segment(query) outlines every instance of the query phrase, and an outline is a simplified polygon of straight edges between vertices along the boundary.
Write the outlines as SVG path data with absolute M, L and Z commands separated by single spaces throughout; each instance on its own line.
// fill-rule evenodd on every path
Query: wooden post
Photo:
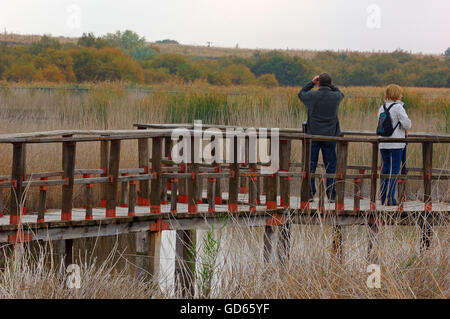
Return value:
M 162 185 L 161 181 L 162 165 L 162 145 L 163 139 L 160 137 L 152 137 L 152 173 L 154 177 L 151 181 L 150 204 L 150 214 L 161 214 L 161 190 Z M 156 231 L 150 231 L 149 236 L 149 272 L 154 279 L 157 279 L 159 271 L 160 258 L 161 240 L 162 233 L 161 229 Z
M 198 175 L 197 175 L 196 182 L 197 186 L 196 199 L 196 203 L 198 204 L 202 204 L 203 202 L 203 185 L 204 183 L 203 178 Z M 201 173 L 203 172 L 199 170 L 198 170 L 197 174 Z M 198 168 L 198 163 L 197 166 Z
M 64 240 L 60 240 L 58 244 L 59 244 L 59 253 L 61 262 L 64 268 L 68 267 L 69 265 L 73 263 L 73 239 L 66 239 Z
M 433 143 L 429 142 L 422 143 L 423 165 L 424 194 L 424 214 L 421 225 L 422 236 L 421 241 L 421 249 L 425 250 L 429 248 L 432 236 L 432 228 L 430 222 L 430 218 L 432 215 L 432 199 L 431 195 L 432 167 L 432 151 Z
M 191 162 L 189 165 L 189 173 L 192 175 L 188 179 L 188 213 L 198 213 L 198 206 L 197 202 L 198 198 L 199 187 L 198 180 L 199 177 L 198 172 L 198 165 L 195 161 L 195 148 L 194 144 L 195 142 L 195 138 L 191 136 Z
M 377 262 L 377 256 L 373 254 L 373 248 L 376 244 L 379 225 L 378 219 L 376 215 L 376 203 L 377 185 L 378 163 L 378 143 L 373 141 L 372 146 L 371 174 L 370 195 L 370 204 L 369 227 L 369 231 L 368 258 L 374 262 Z
M 184 178 L 180 178 L 178 184 L 178 202 L 183 204 L 187 204 L 188 202 L 188 197 L 187 192 L 188 194 L 187 188 L 187 184 L 188 180 L 187 179 L 183 177 Z M 186 171 L 186 163 L 181 163 L 180 166 L 180 171 L 181 173 L 185 173 Z
M 38 223 L 43 222 L 45 221 L 44 214 L 45 216 L 46 206 L 46 200 L 47 190 L 47 186 L 40 186 L 39 201 L 38 214 L 37 221 Z M 41 180 L 48 180 L 48 177 L 42 177 Z
M 371 170 L 371 174 L 370 195 L 370 211 L 375 212 L 376 212 L 376 203 L 377 185 L 378 163 L 378 143 L 373 141 L 372 146 L 372 151 Z
M 344 261 L 343 260 L 343 230 L 341 225 L 334 225 L 333 228 L 333 235 L 332 252 L 333 256 L 340 262 Z
M 138 141 L 138 155 L 139 167 L 144 169 L 144 172 L 140 174 L 148 174 L 149 172 L 148 166 L 149 160 L 149 149 L 148 138 L 139 138 Z M 137 197 L 137 204 L 140 206 L 150 206 L 150 201 L 149 197 L 150 193 L 150 189 L 149 188 L 150 184 L 148 180 L 139 181 L 139 187 Z
M 215 192 L 215 196 L 213 199 L 215 203 L 215 205 L 221 205 L 222 203 L 222 179 L 220 178 L 216 178 L 215 189 L 214 194 Z M 221 167 L 220 168 L 220 164 L 215 161 L 212 163 L 216 173 L 219 173 L 223 171 Z M 217 148 L 215 147 L 223 146 L 222 144 L 218 145 L 216 144 L 214 148 L 211 152 L 211 156 L 212 154 L 216 159 L 216 153 L 219 153 L 219 151 L 215 149 Z M 212 136 L 212 140 L 210 141 L 215 141 L 216 136 Z M 220 153 L 223 153 L 223 148 Z
M 266 176 L 267 182 L 266 206 L 267 209 L 276 209 L 278 208 L 277 197 L 277 190 L 278 174 L 276 173 L 271 174 L 273 175 Z M 272 140 L 269 140 L 269 142 L 270 156 L 274 156 L 276 154 L 272 154 Z
M 103 177 L 107 177 L 108 175 L 109 152 L 109 144 L 110 144 L 108 140 L 102 140 L 100 146 L 101 147 L 100 152 L 100 167 L 103 171 L 104 172 L 100 175 Z M 100 186 L 100 207 L 102 208 L 106 208 L 106 194 L 107 184 L 105 183 L 101 183 Z
M 344 209 L 345 209 L 344 205 L 345 199 L 345 183 L 347 164 L 348 142 L 339 142 L 337 152 L 337 177 L 338 175 L 336 186 L 336 198 L 335 207 L 336 213 L 343 213 Z
M 285 221 L 285 223 L 279 226 L 279 236 L 278 257 L 281 262 L 286 262 L 289 258 L 290 254 L 291 232 L 291 225 L 290 221 Z
M 88 220 L 92 220 L 93 218 L 93 185 L 91 182 L 90 184 L 86 184 L 85 192 L 86 196 L 86 214 L 85 219 Z M 89 178 L 90 176 L 90 174 L 84 174 L 83 177 L 85 178 Z
M 258 179 L 256 176 L 252 176 L 249 180 L 249 210 L 252 211 L 256 211 L 257 199 L 257 187 Z M 249 166 L 251 173 L 256 173 L 257 168 L 257 164 L 255 163 L 250 163 Z
M 27 179 L 26 166 L 26 154 L 27 144 L 23 144 L 22 160 L 23 174 L 23 180 L 25 180 Z M 26 215 L 27 209 L 27 202 L 28 200 L 26 195 L 23 200 L 22 214 L 25 215 Z M 25 188 L 22 190 L 25 191 Z
M 195 274 L 196 252 L 196 230 L 176 230 L 176 248 L 175 271 L 175 288 L 184 298 L 188 297 L 192 298 L 195 294 Z
M 267 176 L 262 178 L 262 195 L 265 195 L 266 197 L 268 190 L 267 190 L 268 188 L 268 178 Z M 267 201 L 267 196 L 266 199 Z
M 171 182 L 171 213 L 177 213 L 177 209 L 178 187 L 178 183 L 179 179 L 177 178 L 173 178 Z
M 263 254 L 264 256 L 264 260 L 267 264 L 273 260 L 274 252 L 274 248 L 277 247 L 276 244 L 276 240 L 277 230 L 276 226 L 266 225 L 265 228 L 263 240 L 264 248 Z
M 163 205 L 167 205 L 168 203 L 168 194 L 167 189 L 168 191 L 168 184 L 171 182 L 167 179 L 166 179 L 164 175 L 162 175 L 160 180 L 161 182 L 161 187 L 160 185 L 161 190 L 160 199 L 160 204 Z M 163 167 L 167 165 L 163 163 L 162 164 Z
M 406 180 L 402 178 L 399 178 L 398 181 L 398 211 L 402 212 L 403 210 L 404 212 L 404 203 L 406 199 L 406 183 L 405 185 Z
M 326 183 L 326 179 L 327 178 L 323 177 L 319 179 L 319 197 L 318 210 L 321 212 L 325 212 L 325 195 L 326 191 L 325 189 Z
M 229 180 L 229 188 L 228 209 L 229 212 L 238 212 L 238 199 L 239 177 L 239 167 L 237 151 L 239 149 L 237 148 L 238 140 L 236 136 L 233 137 L 234 141 L 233 146 L 234 152 L 234 156 L 233 161 L 230 165 L 230 170 L 231 176 Z
M 119 171 L 120 163 L 120 149 L 121 141 L 116 139 L 117 140 L 111 140 L 110 154 L 108 170 L 110 180 L 107 187 L 106 217 L 115 217 L 116 215 L 117 198 L 118 184 Z
M 121 183 L 120 203 L 120 207 L 128 207 L 128 194 L 129 196 L 128 187 L 128 181 L 127 183 L 126 181 Z M 127 176 L 130 174 L 126 173 L 125 173 L 121 175 L 123 176 Z
M 4 215 L 4 209 L 3 194 L 3 190 L 4 189 L 0 188 L 0 217 L 3 217 Z M 1 179 L 0 178 L 0 183 L 5 181 Z
M 147 254 L 149 246 L 148 242 L 149 240 L 149 232 L 147 231 L 136 232 L 135 238 L 136 246 L 136 278 L 140 280 L 147 279 L 148 271 L 148 258 Z
M 152 278 L 156 280 L 158 277 L 159 271 L 160 257 L 161 243 L 162 231 L 150 231 L 149 234 L 149 245 L 148 249 L 149 253 L 149 272 Z
M 168 204 L 168 190 L 171 190 L 171 182 L 169 178 L 169 180 L 164 178 L 161 179 L 162 185 L 161 204 L 164 205 Z M 171 158 L 172 142 L 171 137 L 164 137 L 164 157 L 165 157 L 170 160 Z M 162 164 L 162 167 L 168 166 L 166 164 Z
M 68 142 L 63 142 L 63 156 L 62 160 L 63 172 L 63 177 L 66 181 L 66 184 L 62 186 L 62 204 L 61 219 L 68 221 L 72 219 L 72 205 L 73 195 L 74 175 L 75 161 L 76 147 L 76 143 L 72 141 Z
M 355 178 L 354 181 L 354 212 L 359 212 L 360 210 L 360 202 L 362 195 L 361 197 L 362 183 L 362 178 Z M 364 174 L 365 172 L 365 170 L 364 169 L 360 169 L 359 172 L 360 174 Z
M 152 174 L 154 174 L 154 178 L 151 181 L 150 206 L 150 213 L 157 214 L 161 213 L 161 205 L 160 201 L 161 195 L 161 175 L 162 169 L 161 171 L 162 165 L 162 137 L 152 137 Z
M 345 183 L 347 166 L 348 142 L 342 141 L 338 143 L 337 152 L 337 173 L 336 194 L 335 211 L 337 215 L 343 213 L 345 208 Z M 342 238 L 342 225 L 333 225 L 333 236 L 332 253 L 338 260 L 342 262 L 343 255 Z
M 215 195 L 214 202 L 215 200 L 215 205 L 221 205 L 222 203 L 222 188 L 221 183 L 222 179 L 221 178 L 217 178 L 215 185 Z M 214 166 L 215 168 L 217 173 L 221 172 L 223 171 L 219 164 L 215 163 L 214 162 Z
M 256 180 L 254 180 L 256 183 L 256 205 L 260 205 L 261 203 L 261 177 L 256 177 Z M 256 173 L 257 166 L 256 163 L 254 169 Z
M 286 262 L 289 257 L 290 245 L 290 233 L 291 229 L 290 220 L 286 220 L 283 224 L 279 226 L 278 257 L 281 262 Z M 280 140 L 279 158 L 280 160 L 280 171 L 289 172 L 290 166 L 291 144 L 291 140 Z M 280 177 L 280 204 L 283 208 L 288 209 L 290 208 L 290 185 L 291 177 Z
M 12 168 L 11 179 L 13 186 L 11 191 L 10 202 L 10 224 L 17 224 L 21 223 L 21 217 L 20 206 L 22 198 L 23 190 L 24 166 L 24 162 L 22 161 L 24 149 L 24 143 L 13 143 L 13 151 Z
M 302 153 L 303 173 L 300 198 L 301 202 L 301 210 L 309 210 L 310 181 L 311 177 L 310 169 L 311 159 L 311 138 L 304 138 L 302 141 Z
M 179 179 L 178 184 L 178 202 L 183 204 L 187 204 L 188 202 L 188 191 L 187 187 L 188 179 L 183 177 Z M 180 163 L 179 165 L 179 169 L 180 173 L 186 173 L 187 163 Z M 184 147 L 183 146 L 182 151 L 182 158 L 184 158 L 184 152 L 188 151 Z
M 246 166 L 248 165 L 249 157 L 249 138 L 247 137 L 245 137 L 244 144 L 244 162 L 242 166 Z M 239 193 L 244 194 L 246 194 L 248 190 L 248 178 L 244 176 L 240 176 L 240 186 Z
M 266 204 L 266 208 L 269 210 L 273 210 L 277 209 L 278 205 L 277 204 L 277 180 L 278 174 L 276 173 L 270 174 L 272 175 L 267 176 L 267 187 Z
M 216 178 L 209 178 L 208 181 L 208 212 L 215 212 L 215 190 Z
M 136 181 L 130 181 L 129 184 L 128 204 L 128 216 L 135 216 L 136 197 Z
M 280 140 L 280 148 L 279 152 L 280 164 L 280 172 L 289 172 L 291 148 L 291 140 Z M 280 177 L 280 205 L 286 209 L 290 207 L 290 185 L 291 177 Z

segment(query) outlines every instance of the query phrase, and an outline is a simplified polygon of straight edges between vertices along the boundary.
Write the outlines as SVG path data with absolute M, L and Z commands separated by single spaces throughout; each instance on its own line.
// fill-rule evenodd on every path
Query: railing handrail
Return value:
M 0 134 L 0 144 L 11 143 L 47 143 L 70 142 L 83 142 L 107 140 L 120 140 L 159 137 L 170 137 L 176 128 L 166 128 L 164 129 L 126 130 L 62 130 L 11 134 Z M 361 142 L 371 143 L 390 142 L 396 142 L 419 143 L 425 142 L 440 143 L 450 143 L 450 134 L 416 133 L 410 133 L 408 137 L 404 138 L 400 138 L 378 137 L 374 134 L 363 131 L 345 131 L 343 137 L 333 136 L 326 136 L 305 134 L 301 130 L 289 129 L 279 129 L 279 139 L 308 139 L 322 141 Z M 231 126 L 212 126 L 207 125 L 202 128 L 208 128 L 217 127 L 219 130 L 222 127 L 233 127 Z M 267 129 L 265 128 L 254 128 L 258 137 L 259 129 Z M 185 127 L 188 132 L 193 133 L 193 129 Z M 351 137 L 345 137 L 345 135 L 351 135 Z M 183 128 L 182 123 L 179 127 Z
M 178 123 L 165 124 L 151 123 L 148 124 L 144 123 L 136 123 L 132 126 L 139 128 L 167 129 L 174 128 L 194 128 L 194 124 L 185 123 L 176 124 Z M 415 132 L 409 131 L 408 134 L 409 137 L 441 137 L 443 138 L 450 137 L 450 134 L 441 133 L 419 132 Z M 366 136 L 376 136 L 376 132 L 371 130 L 347 130 L 342 132 L 343 136 L 347 135 Z M 217 128 L 221 129 L 232 128 L 241 128 L 246 129 L 252 127 L 246 126 L 226 125 L 204 124 L 202 122 L 202 128 L 206 129 L 209 128 Z M 279 131 L 281 133 L 304 133 L 302 128 L 280 128 Z M 263 128 L 261 127 L 253 127 L 256 129 Z

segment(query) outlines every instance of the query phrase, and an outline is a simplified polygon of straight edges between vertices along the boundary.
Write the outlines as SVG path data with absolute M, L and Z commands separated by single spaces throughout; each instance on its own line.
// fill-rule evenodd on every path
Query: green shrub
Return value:
M 258 79 L 258 84 L 263 86 L 267 88 L 271 88 L 276 87 L 279 85 L 277 80 L 275 76 L 272 74 L 262 74 Z

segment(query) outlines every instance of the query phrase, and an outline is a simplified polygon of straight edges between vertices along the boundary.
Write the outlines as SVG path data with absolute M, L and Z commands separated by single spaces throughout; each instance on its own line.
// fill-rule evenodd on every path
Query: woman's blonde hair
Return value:
M 386 99 L 393 101 L 395 101 L 399 99 L 402 94 L 402 89 L 399 85 L 393 84 L 391 84 L 387 86 L 386 91 Z

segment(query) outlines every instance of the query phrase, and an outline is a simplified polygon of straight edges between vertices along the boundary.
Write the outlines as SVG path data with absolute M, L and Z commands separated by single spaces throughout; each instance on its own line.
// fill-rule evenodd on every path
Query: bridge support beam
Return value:
M 71 264 L 73 263 L 73 239 L 64 239 L 66 240 L 62 240 L 58 241 L 58 253 L 60 257 L 60 261 L 61 261 L 63 267 L 66 268 Z
M 378 168 L 378 143 L 373 141 L 372 146 L 371 173 L 370 196 L 370 213 L 368 222 L 369 230 L 368 258 L 371 262 L 376 263 L 378 262 L 377 251 L 376 253 L 377 243 L 377 233 L 378 235 L 380 221 L 377 215 L 376 202 L 377 190 Z
M 148 278 L 148 255 L 147 255 L 149 244 L 148 246 L 149 236 L 149 231 L 143 231 L 141 232 L 137 232 L 135 236 L 136 250 L 136 279 L 143 280 Z
M 159 231 L 142 231 L 136 233 L 135 237 L 136 247 L 136 278 L 140 280 L 154 280 L 155 284 L 157 284 L 158 280 L 160 260 L 161 238 L 162 233 Z
M 176 248 L 175 271 L 175 288 L 178 295 L 184 298 L 194 297 L 195 293 L 195 274 L 196 252 L 196 230 L 176 230 Z
M 422 234 L 421 239 L 421 250 L 425 250 L 428 249 L 431 243 L 432 235 L 433 232 L 430 224 L 430 220 L 432 216 L 431 212 L 432 210 L 431 196 L 432 164 L 432 148 L 433 144 L 430 142 L 422 142 L 423 168 L 424 194 L 424 215 L 421 222 L 421 230 Z
M 338 216 L 343 213 L 345 208 L 345 183 L 347 166 L 348 150 L 348 142 L 343 141 L 338 143 L 337 148 L 337 176 L 336 189 L 335 212 Z M 341 263 L 343 259 L 343 230 L 341 225 L 334 225 L 333 228 L 333 236 L 332 253 L 336 259 Z

